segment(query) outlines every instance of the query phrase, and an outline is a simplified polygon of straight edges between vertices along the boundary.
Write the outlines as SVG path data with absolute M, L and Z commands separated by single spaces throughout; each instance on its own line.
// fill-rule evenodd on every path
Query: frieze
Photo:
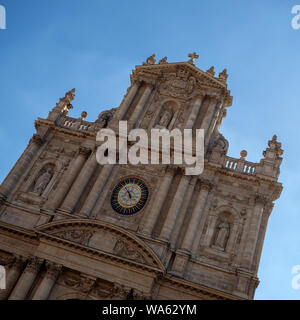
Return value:
M 116 243 L 113 252 L 114 250 L 114 253 L 128 259 L 133 260 L 140 263 L 146 263 L 146 262 L 142 254 L 137 251 L 136 248 L 133 247 L 128 244 L 128 243 L 121 239 L 118 239 Z
M 73 241 L 82 245 L 84 245 L 88 246 L 91 238 L 94 235 L 95 231 L 89 230 L 65 230 L 67 231 L 63 231 L 52 234 L 63 239 Z

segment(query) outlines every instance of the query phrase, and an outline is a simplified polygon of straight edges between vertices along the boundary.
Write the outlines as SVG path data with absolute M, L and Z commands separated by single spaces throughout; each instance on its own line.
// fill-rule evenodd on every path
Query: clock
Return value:
M 140 180 L 136 178 L 127 178 L 122 181 L 114 187 L 111 197 L 111 204 L 113 209 L 118 213 L 124 215 L 132 215 L 136 213 L 141 210 L 144 206 L 147 200 L 148 196 L 148 189 L 144 183 Z

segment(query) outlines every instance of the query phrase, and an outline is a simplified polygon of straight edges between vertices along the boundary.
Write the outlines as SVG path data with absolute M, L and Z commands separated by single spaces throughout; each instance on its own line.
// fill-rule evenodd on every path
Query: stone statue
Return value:
M 220 221 L 216 229 L 215 239 L 214 244 L 215 246 L 220 248 L 225 249 L 226 245 L 227 245 L 227 241 L 229 237 L 230 232 L 230 228 L 229 223 L 225 221 Z
M 160 60 L 159 61 L 158 65 L 159 64 L 166 64 L 167 62 L 167 57 L 166 56 Z
M 167 128 L 171 120 L 172 116 L 172 115 L 171 111 L 167 110 L 164 110 L 163 114 L 162 114 L 158 123 L 156 126 L 156 128 Z
M 47 169 L 46 171 L 39 176 L 35 183 L 34 187 L 33 192 L 39 195 L 39 196 L 41 195 L 48 185 L 52 177 L 52 173 L 50 169 Z
M 154 65 L 156 61 L 155 56 L 155 54 L 152 55 L 145 60 L 147 61 L 142 64 L 144 65 Z

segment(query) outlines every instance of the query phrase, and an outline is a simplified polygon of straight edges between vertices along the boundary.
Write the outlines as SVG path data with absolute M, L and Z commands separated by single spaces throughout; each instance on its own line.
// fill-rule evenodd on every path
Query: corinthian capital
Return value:
M 92 151 L 90 148 L 82 147 L 80 147 L 78 151 L 79 154 L 84 156 L 87 157 L 89 156 Z
M 43 140 L 38 134 L 34 134 L 29 143 L 30 144 L 34 143 L 40 146 L 41 145 L 43 144 Z
M 30 257 L 28 260 L 24 273 L 25 272 L 37 273 L 39 271 L 44 260 L 36 257 Z
M 45 277 L 46 277 L 55 281 L 59 275 L 62 269 L 62 265 L 57 264 L 49 261 L 46 261 L 46 269 L 47 271 Z
M 208 191 L 208 192 L 212 190 L 213 186 L 213 184 L 211 183 L 212 182 L 206 179 L 201 179 L 200 182 L 200 187 L 202 191 L 202 189 L 207 191 Z
M 269 201 L 270 203 L 270 199 L 265 195 L 258 193 L 256 193 L 255 198 L 255 203 L 262 204 L 264 205 L 268 203 Z

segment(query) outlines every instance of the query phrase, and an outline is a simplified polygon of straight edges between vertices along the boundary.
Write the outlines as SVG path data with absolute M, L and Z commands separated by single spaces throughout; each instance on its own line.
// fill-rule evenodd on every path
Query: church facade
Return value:
M 61 98 L 46 119 L 38 118 L 35 123 L 36 131 L 25 150 L 0 187 L 0 264 L 6 268 L 6 290 L 0 290 L 0 300 L 123 299 L 253 299 L 258 282 L 257 273 L 269 216 L 275 201 L 281 195 L 282 185 L 278 181 L 283 152 L 276 136 L 271 139 L 259 162 L 253 163 L 246 160 L 247 152 L 243 150 L 239 159 L 227 156 L 228 142 L 218 130 L 233 101 L 227 86 L 227 70 L 216 76 L 213 67 L 206 71 L 199 70 L 194 64 L 195 54 L 190 54 L 188 62 L 168 63 L 166 57 L 156 62 L 154 54 L 132 72 L 131 84 L 119 107 L 102 112 L 95 122 L 88 122 L 84 111 L 79 119 L 68 116 L 75 94 L 75 88 Z M 119 120 L 126 120 L 129 128 L 141 128 L 148 131 L 152 128 L 181 129 L 204 128 L 204 171 L 196 176 L 186 175 L 183 166 L 158 164 L 140 165 L 125 164 L 101 165 L 96 160 L 96 134 L 102 128 L 109 128 L 117 132 Z

